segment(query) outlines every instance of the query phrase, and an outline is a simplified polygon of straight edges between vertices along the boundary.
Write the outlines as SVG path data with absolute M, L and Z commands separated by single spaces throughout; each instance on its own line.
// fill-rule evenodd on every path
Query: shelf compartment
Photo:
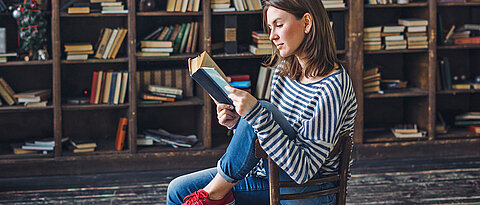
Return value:
M 383 8 L 400 8 L 417 7 L 427 7 L 428 5 L 428 3 L 426 2 L 420 2 L 416 3 L 400 4 L 365 4 L 364 8 L 370 9 Z
M 203 14 L 203 12 L 202 11 L 196 12 L 175 12 L 157 11 L 151 11 L 147 12 L 137 12 L 136 16 L 202 16 Z
M 0 63 L 0 67 L 18 66 L 27 66 L 44 65 L 52 65 L 53 60 L 49 60 L 43 61 L 36 60 L 32 61 L 8 61 L 5 63 Z
M 410 88 L 406 90 L 401 92 L 395 93 L 386 93 L 382 94 L 376 93 L 365 94 L 365 98 L 385 98 L 404 97 L 424 97 L 428 96 L 428 92 L 429 91 L 418 88 Z
M 110 59 L 98 59 L 94 58 L 85 60 L 62 60 L 61 63 L 66 64 L 77 64 L 94 63 L 124 63 L 128 62 L 128 58 L 124 57 L 120 58 Z
M 62 105 L 62 110 L 93 110 L 116 109 L 125 109 L 129 107 L 129 104 L 119 104 L 115 105 L 111 104 L 85 104 L 83 105 Z
M 197 97 L 194 97 L 192 98 L 181 100 L 174 102 L 166 102 L 158 104 L 138 104 L 138 107 L 146 108 L 153 107 L 173 107 L 192 106 L 200 106 L 204 104 L 202 100 L 201 99 Z

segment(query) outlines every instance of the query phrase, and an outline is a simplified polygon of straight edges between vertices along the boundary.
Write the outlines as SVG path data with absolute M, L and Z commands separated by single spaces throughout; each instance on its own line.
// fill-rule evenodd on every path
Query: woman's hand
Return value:
M 215 101 L 215 102 L 217 105 L 217 117 L 219 124 L 228 128 L 229 129 L 230 129 L 235 126 L 240 117 L 240 116 L 235 110 L 233 106 L 231 105 L 220 103 L 219 103 Z
M 257 99 L 254 97 L 249 93 L 240 89 L 238 89 L 228 86 L 225 87 L 227 91 L 232 92 L 228 96 L 233 102 L 236 112 L 237 113 L 242 117 L 249 113 L 257 103 Z

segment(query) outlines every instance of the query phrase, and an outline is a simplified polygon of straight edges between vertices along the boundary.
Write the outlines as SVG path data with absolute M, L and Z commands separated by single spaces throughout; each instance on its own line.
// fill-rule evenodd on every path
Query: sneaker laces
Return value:
M 203 205 L 203 201 L 208 197 L 208 193 L 202 190 L 199 190 L 185 197 L 183 201 L 185 205 L 186 204 L 188 205 L 193 204 L 199 204 Z M 195 203 L 196 202 L 198 203 Z

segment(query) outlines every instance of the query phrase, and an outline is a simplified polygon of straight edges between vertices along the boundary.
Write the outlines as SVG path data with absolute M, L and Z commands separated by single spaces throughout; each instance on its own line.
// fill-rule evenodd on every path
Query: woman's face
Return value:
M 302 42 L 305 36 L 305 24 L 303 19 L 296 19 L 295 16 L 283 10 L 278 9 L 274 7 L 269 7 L 266 13 L 267 17 L 267 23 L 270 30 L 269 38 L 274 44 L 279 51 L 281 57 L 287 57 L 296 53 L 294 53 Z

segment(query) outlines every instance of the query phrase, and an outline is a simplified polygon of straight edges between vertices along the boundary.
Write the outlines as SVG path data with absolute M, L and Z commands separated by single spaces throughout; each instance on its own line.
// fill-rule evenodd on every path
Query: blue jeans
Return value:
M 255 140 L 257 137 L 252 127 L 248 122 L 241 118 L 226 152 L 219 161 L 216 168 L 207 169 L 178 177 L 171 181 L 168 187 L 167 194 L 167 205 L 181 204 L 184 197 L 200 189 L 202 189 L 214 178 L 217 173 L 221 175 L 224 180 L 231 183 L 237 183 L 232 190 L 237 204 L 269 204 L 269 192 L 268 179 L 253 176 L 245 177 L 255 166 L 259 160 L 255 156 Z M 277 109 L 267 101 L 259 101 L 263 107 L 269 110 L 276 122 L 281 126 L 283 131 L 292 139 L 296 138 L 296 133 L 289 123 Z M 286 200 L 280 202 L 283 204 L 336 204 L 336 194 L 331 194 L 326 196 L 297 200 Z M 335 186 L 334 182 L 322 185 L 305 187 L 287 187 L 280 190 L 281 194 L 286 194 L 299 193 L 327 189 Z M 279 177 L 281 181 L 293 181 L 284 171 L 280 169 Z M 268 163 L 264 163 L 268 174 Z

